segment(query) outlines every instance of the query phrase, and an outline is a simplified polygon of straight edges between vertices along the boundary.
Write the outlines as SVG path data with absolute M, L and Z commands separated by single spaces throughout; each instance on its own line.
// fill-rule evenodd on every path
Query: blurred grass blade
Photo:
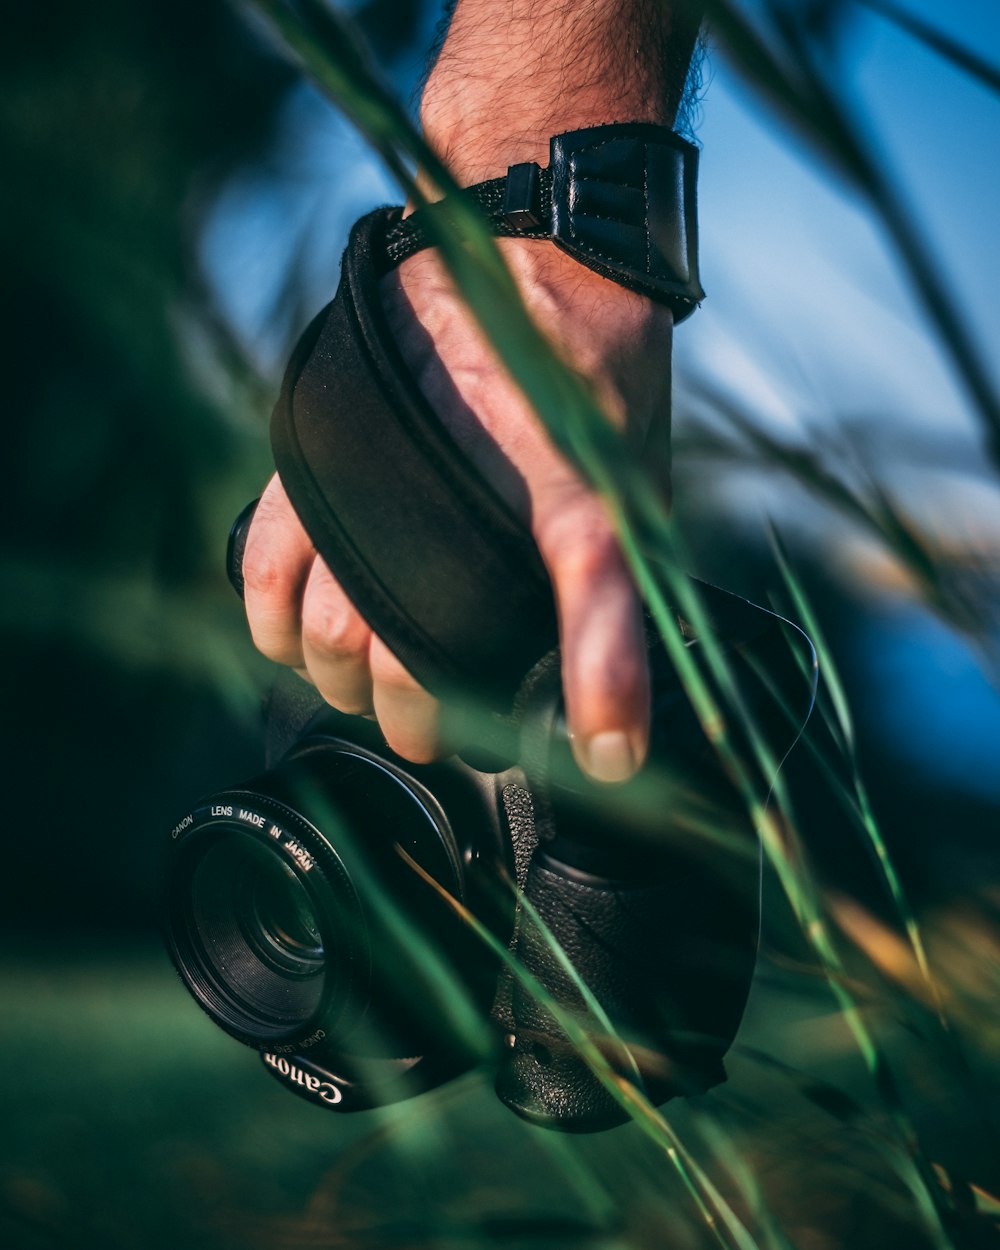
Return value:
M 768 45 L 730 0 L 707 0 L 706 12 L 728 56 L 745 81 L 798 130 L 867 196 L 892 240 L 928 316 L 968 392 L 986 432 L 994 465 L 1000 467 L 1000 400 L 988 369 L 965 325 L 958 303 L 942 276 L 943 266 L 937 263 L 885 169 L 885 162 L 876 157 L 862 126 L 815 57 L 802 20 L 802 14 L 769 0 L 763 6 L 775 33 L 774 46 Z
M 947 34 L 925 22 L 914 13 L 888 0 L 853 0 L 853 2 L 880 15 L 907 32 L 962 72 L 974 79 L 1000 95 L 1000 68 L 994 65 L 951 38 Z
M 847 752 L 847 762 L 851 772 L 859 821 L 875 857 L 898 917 L 904 928 L 921 977 L 942 1029 L 950 1032 L 940 990 L 930 968 L 922 935 L 915 914 L 910 906 L 878 825 L 861 774 L 856 751 L 856 736 L 847 698 L 823 630 L 801 583 L 792 570 L 786 550 L 776 530 L 772 528 L 771 535 L 773 549 L 786 586 L 804 626 L 810 634 L 820 659 L 820 669 L 832 699 Z
M 705 0 L 704 6 L 709 32 L 751 88 L 758 93 L 813 146 L 818 148 L 842 175 L 854 182 L 864 184 L 867 165 L 853 133 L 814 82 L 791 57 L 756 29 L 739 6 L 727 0 Z
M 734 1180 L 747 1208 L 752 1214 L 769 1250 L 796 1250 L 782 1230 L 777 1218 L 770 1208 L 763 1189 L 752 1167 L 739 1149 L 735 1147 L 732 1134 L 724 1130 L 719 1124 L 709 1108 L 705 1108 L 698 1120 L 698 1133 L 710 1148 L 714 1156 Z

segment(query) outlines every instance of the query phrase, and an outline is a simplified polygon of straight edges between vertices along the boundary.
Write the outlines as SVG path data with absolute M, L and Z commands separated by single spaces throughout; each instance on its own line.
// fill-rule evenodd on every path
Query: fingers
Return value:
M 374 711 L 389 747 L 413 763 L 433 760 L 438 750 L 439 704 L 418 685 L 386 646 L 372 632 L 315 551 L 276 476 L 261 497 L 249 532 L 243 564 L 246 613 L 255 645 L 272 660 L 292 667 L 313 684 L 327 703 L 348 715 L 369 715 Z
M 650 689 L 641 604 L 605 511 L 597 499 L 582 492 L 578 500 L 556 509 L 536 527 L 538 543 L 553 583 L 559 615 L 564 694 L 573 751 L 580 767 L 596 780 L 609 783 L 627 780 L 642 765 L 649 745 Z
M 369 658 L 373 687 L 373 701 L 376 717 L 388 744 L 402 757 L 417 763 L 429 762 L 438 754 L 440 704 L 420 686 L 396 657 L 378 637 L 373 635 L 369 652 Z
M 243 563 L 246 612 L 254 642 L 270 660 L 293 667 L 315 685 L 326 702 L 347 714 L 366 714 L 372 710 L 371 678 L 367 659 L 372 633 L 315 551 L 277 477 L 273 477 L 261 498 L 249 532 Z
M 401 757 L 415 763 L 427 763 L 438 756 L 440 705 L 415 680 L 382 641 L 374 635 L 321 560 L 316 557 L 308 578 L 302 606 L 302 648 L 305 660 L 300 674 L 314 684 L 326 703 L 349 715 L 375 716 L 388 745 Z
M 243 561 L 245 610 L 254 642 L 261 652 L 276 662 L 299 668 L 305 664 L 301 634 L 301 610 L 302 594 L 315 558 L 315 551 L 275 475 L 260 498 L 248 535 Z
M 249 533 L 244 563 L 247 615 L 255 643 L 270 659 L 300 669 L 332 707 L 349 714 L 366 715 L 373 711 L 392 750 L 415 763 L 433 760 L 439 749 L 440 707 L 365 623 L 314 550 L 276 478 L 263 495 Z M 552 494 L 536 520 L 536 539 L 551 576 L 559 612 L 565 698 L 573 751 L 582 769 L 601 782 L 626 781 L 644 761 L 648 745 L 650 695 L 641 605 L 602 504 L 579 485 Z
M 325 563 L 317 557 L 313 562 L 303 595 L 301 635 L 305 669 L 325 701 L 346 714 L 365 715 L 372 711 L 372 685 L 368 656 L 373 633 L 333 577 Z

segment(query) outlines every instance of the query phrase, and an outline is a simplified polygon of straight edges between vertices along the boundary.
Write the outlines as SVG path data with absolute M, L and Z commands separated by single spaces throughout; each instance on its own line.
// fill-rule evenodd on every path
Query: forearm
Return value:
M 469 183 L 500 174 L 512 162 L 533 160 L 547 165 L 549 136 L 570 129 L 624 120 L 673 125 L 682 93 L 701 15 L 698 0 L 458 0 L 444 43 L 426 84 L 421 103 L 421 119 L 427 136 L 447 160 L 461 182 Z

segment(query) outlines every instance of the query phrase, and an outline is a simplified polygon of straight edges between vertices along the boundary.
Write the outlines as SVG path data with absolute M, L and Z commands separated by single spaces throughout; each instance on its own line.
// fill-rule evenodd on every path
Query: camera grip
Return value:
M 573 1045 L 550 1008 L 572 1015 L 595 1041 L 615 1072 L 640 1087 L 656 1105 L 676 1095 L 699 1093 L 726 1079 L 722 1059 L 738 1029 L 752 973 L 757 935 L 757 866 L 748 862 L 743 883 L 731 883 L 721 898 L 719 879 L 693 860 L 673 859 L 670 871 L 643 882 L 611 880 L 585 873 L 549 856 L 541 846 L 534 854 L 524 891 L 531 908 L 522 908 L 515 955 L 544 989 L 545 996 L 535 996 L 517 982 L 512 988 L 510 1049 L 497 1080 L 497 1094 L 513 1111 L 534 1122 L 571 1131 L 595 1131 L 626 1121 L 627 1113 Z M 576 978 L 582 979 L 616 1031 L 610 1036 L 588 1008 Z

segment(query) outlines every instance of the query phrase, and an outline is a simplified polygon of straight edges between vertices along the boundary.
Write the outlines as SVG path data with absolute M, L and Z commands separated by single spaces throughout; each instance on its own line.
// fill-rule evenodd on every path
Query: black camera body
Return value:
M 189 990 L 222 1029 L 260 1051 L 266 1071 L 297 1094 L 333 1111 L 364 1109 L 422 1092 L 484 1061 L 495 1065 L 497 1094 L 517 1113 L 539 1124 L 578 1132 L 606 1128 L 627 1119 L 617 1081 L 629 1081 L 655 1102 L 705 1090 L 724 1079 L 723 1057 L 736 1034 L 753 974 L 759 922 L 760 856 L 755 834 L 659 644 L 649 651 L 655 692 L 650 760 L 633 782 L 612 788 L 592 783 L 575 767 L 562 721 L 557 654 L 536 666 L 513 717 L 493 717 L 490 749 L 420 767 L 395 756 L 372 721 L 335 712 L 293 673 L 277 683 L 267 709 L 267 770 L 254 780 L 207 797 L 171 830 L 166 874 L 168 947 Z M 807 640 L 784 621 L 720 591 L 703 586 L 729 664 L 740 679 L 744 701 L 778 744 L 791 742 L 804 683 L 788 650 L 790 636 L 807 660 Z M 606 1065 L 603 1077 L 579 1047 L 575 1029 L 583 1029 Z

